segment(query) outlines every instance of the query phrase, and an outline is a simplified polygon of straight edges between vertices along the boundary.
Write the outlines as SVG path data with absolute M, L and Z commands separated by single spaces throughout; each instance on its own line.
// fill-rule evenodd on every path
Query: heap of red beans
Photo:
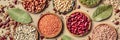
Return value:
M 0 40 L 7 40 L 7 37 L 3 36 L 4 37 L 0 37 Z M 11 38 L 8 40 L 13 40 L 13 38 L 12 37 L 8 37 Z
M 84 13 L 80 12 L 75 12 L 69 16 L 67 22 L 67 27 L 69 31 L 73 34 L 78 35 L 83 35 L 89 31 L 90 23 L 91 21 L 90 20 Z

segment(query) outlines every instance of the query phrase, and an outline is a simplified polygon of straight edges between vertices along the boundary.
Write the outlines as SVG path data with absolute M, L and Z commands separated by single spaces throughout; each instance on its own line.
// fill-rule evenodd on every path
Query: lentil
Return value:
M 46 14 L 42 16 L 39 20 L 39 21 L 38 25 L 39 31 L 41 34 L 42 35 L 45 37 L 50 38 L 57 36 L 60 32 L 62 28 L 62 24 L 61 19 L 57 16 L 53 14 Z
M 91 7 L 89 8 L 96 7 L 98 4 L 99 6 L 99 4 L 101 0 L 79 0 L 80 3 L 87 7 Z

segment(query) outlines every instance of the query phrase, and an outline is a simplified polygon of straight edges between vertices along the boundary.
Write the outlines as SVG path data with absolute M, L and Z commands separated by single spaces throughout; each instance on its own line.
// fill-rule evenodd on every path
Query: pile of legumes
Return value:
M 116 28 L 112 28 L 114 27 L 108 24 L 100 24 L 98 25 L 93 29 L 91 37 L 91 40 L 102 40 L 100 39 L 105 40 L 116 40 L 117 38 L 117 33 L 115 29 Z
M 0 0 L 0 40 L 87 40 L 85 39 L 90 40 L 120 40 L 120 0 Z M 95 25 L 98 24 L 97 26 Z
M 54 8 L 55 10 L 62 13 L 66 13 L 72 11 L 75 5 L 74 1 L 75 2 L 74 0 L 53 0 Z
M 17 40 L 37 40 L 38 39 L 38 35 L 37 31 L 35 27 L 31 25 L 18 25 L 20 26 L 16 27 L 14 34 L 14 39 Z
M 6 7 L 2 5 L 0 5 L 0 40 L 9 40 L 7 39 L 11 40 L 15 39 L 13 37 L 14 29 L 17 25 L 18 23 L 16 21 L 12 20 L 8 14 L 8 12 L 7 14 L 5 10 L 6 8 Z M 10 7 L 9 5 L 8 8 Z
M 75 11 L 77 12 L 73 12 L 68 18 L 66 24 L 67 22 L 67 27 L 71 34 L 72 33 L 73 34 L 82 36 L 86 34 L 86 32 L 87 34 L 90 29 L 91 23 L 91 22 L 89 17 L 83 12 Z
M 61 20 L 57 15 L 51 14 L 47 13 L 49 14 L 45 14 L 39 19 L 38 26 L 39 31 L 41 34 L 42 35 L 45 37 L 50 38 L 57 36 L 60 32 L 62 28 L 62 21 Z
M 32 13 L 36 13 L 40 12 L 44 9 L 47 4 L 47 2 L 46 4 L 47 0 L 23 0 L 22 3 L 23 6 L 25 10 L 26 10 Z

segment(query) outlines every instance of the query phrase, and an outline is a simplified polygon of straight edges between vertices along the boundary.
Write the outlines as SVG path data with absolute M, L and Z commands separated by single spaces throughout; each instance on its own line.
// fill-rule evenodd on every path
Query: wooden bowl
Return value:
M 89 16 L 87 15 L 89 14 L 85 14 L 87 13 L 78 9 L 76 10 L 75 10 L 68 15 L 66 22 L 66 27 L 67 29 L 72 35 L 77 36 L 83 36 L 89 33 L 89 32 L 91 28 L 91 23 L 92 25 L 91 21 L 92 22 Z M 76 12 L 81 12 L 86 15 L 84 16 L 88 16 L 87 17 L 90 22 L 89 21 L 88 31 L 84 33 L 79 35 L 71 33 L 69 29 L 67 27 L 67 22 L 68 24 L 67 20 L 68 22 L 68 17 L 72 14 Z
M 59 16 L 52 13 L 48 13 L 50 12 L 47 13 L 42 15 L 39 20 L 38 23 L 38 28 L 39 34 L 44 36 L 46 38 L 53 38 L 60 34 L 60 33 L 62 29 L 62 21 Z M 47 15 L 51 15 L 55 16 L 59 18 L 58 20 L 60 20 L 60 24 L 59 22 L 60 26 L 61 27 L 56 30 L 58 30 L 55 34 L 54 32 L 52 36 L 52 34 L 50 35 L 46 35 L 40 31 L 42 30 L 39 29 L 40 25 L 40 21 L 44 15 L 45 17 Z M 46 28 L 46 30 L 47 30 L 47 29 Z

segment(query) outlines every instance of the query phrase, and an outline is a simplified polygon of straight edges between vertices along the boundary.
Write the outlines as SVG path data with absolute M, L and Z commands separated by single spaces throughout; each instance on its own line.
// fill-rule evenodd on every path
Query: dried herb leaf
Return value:
M 113 9 L 111 5 L 102 5 L 104 6 L 99 6 L 93 14 L 93 16 L 92 14 L 93 20 L 97 21 L 101 21 L 108 18 L 112 15 Z
M 62 37 L 62 40 L 72 40 L 69 36 L 65 35 Z
M 7 12 L 13 20 L 14 20 L 21 23 L 30 23 L 32 20 L 30 15 L 26 12 L 18 8 L 13 8 L 8 10 L 7 11 Z

